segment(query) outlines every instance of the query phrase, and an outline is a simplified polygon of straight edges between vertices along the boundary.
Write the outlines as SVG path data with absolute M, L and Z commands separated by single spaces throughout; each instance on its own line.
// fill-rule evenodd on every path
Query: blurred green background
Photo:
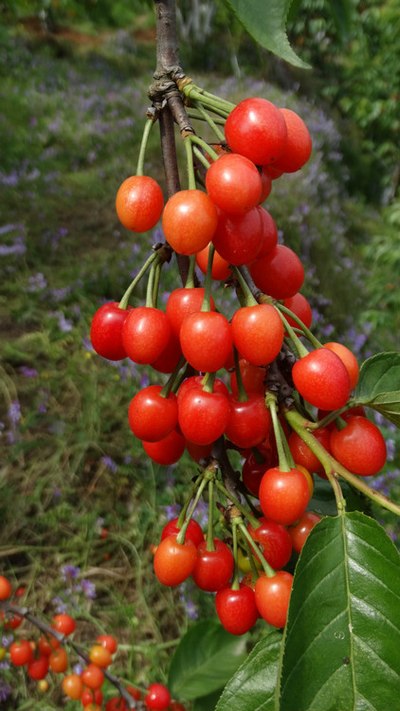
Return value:
M 115 668 L 125 679 L 144 685 L 154 680 L 165 681 L 171 652 L 191 619 L 214 614 L 212 599 L 187 585 L 184 590 L 161 590 L 151 571 L 151 546 L 157 543 L 161 527 L 181 500 L 194 469 L 189 460 L 169 469 L 151 467 L 130 432 L 126 417 L 129 401 L 140 386 L 155 376 L 129 362 L 108 363 L 93 353 L 88 337 L 92 314 L 104 300 L 118 300 L 160 236 L 158 227 L 150 234 L 134 236 L 119 225 L 114 208 L 115 193 L 123 179 L 133 173 L 148 101 L 146 93 L 155 64 L 155 26 L 152 5 L 139 1 L 0 1 L 0 239 L 0 371 L 0 571 L 25 587 L 29 605 L 48 614 L 64 607 L 80 618 L 81 639 L 89 643 L 97 630 L 117 633 L 123 647 Z M 297 111 L 307 123 L 313 139 L 313 157 L 302 172 L 277 180 L 267 204 L 286 243 L 300 254 L 308 270 L 304 293 L 313 302 L 315 331 L 322 339 L 339 340 L 354 350 L 360 360 L 374 352 L 398 349 L 400 320 L 400 198 L 399 193 L 400 5 L 398 0 L 334 2 L 303 0 L 294 3 L 289 19 L 288 34 L 298 54 L 312 65 L 311 71 L 296 70 L 255 45 L 223 5 L 211 0 L 184 0 L 177 5 L 181 60 L 186 72 L 207 89 L 236 101 L 257 94 Z M 55 709 L 63 706 L 57 682 L 43 698 L 21 672 L 3 668 L 4 708 L 30 708 Z M 388 440 L 388 465 L 374 485 L 395 498 L 399 496 L 399 441 L 390 425 L 379 421 Z M 145 171 L 164 184 L 156 129 L 151 136 Z M 171 262 L 162 277 L 162 300 L 177 284 L 177 271 Z M 399 527 L 390 516 L 383 517 L 389 533 L 397 543 Z M 221 288 L 214 296 L 222 307 L 230 299 Z

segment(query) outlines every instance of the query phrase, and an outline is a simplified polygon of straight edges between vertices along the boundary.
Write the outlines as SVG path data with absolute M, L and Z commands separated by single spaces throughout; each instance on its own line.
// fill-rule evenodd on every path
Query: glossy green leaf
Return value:
M 282 638 L 281 633 L 271 629 L 255 647 L 227 685 L 224 690 L 215 711 L 274 711 L 274 697 L 277 678 L 278 662 Z
M 289 43 L 285 29 L 288 12 L 292 0 L 246 0 L 225 0 L 240 22 L 257 43 L 291 64 L 303 68 L 310 67 L 296 55 Z
M 392 352 L 378 353 L 366 360 L 362 365 L 360 371 L 359 383 L 355 392 L 354 399 L 357 403 L 369 406 L 378 411 L 389 420 L 400 427 L 400 353 Z
M 313 530 L 307 540 L 297 565 L 284 641 L 285 646 L 281 664 L 278 709 L 283 711 L 385 711 L 399 707 L 400 677 L 400 555 L 379 524 L 361 513 L 354 512 L 340 517 L 323 519 Z
M 178 646 L 172 659 L 169 672 L 168 685 L 173 696 L 190 700 L 207 695 L 223 687 L 245 658 L 246 636 L 238 637 L 227 633 L 217 621 L 203 621 L 194 625 L 184 636 Z
M 206 696 L 200 697 L 194 700 L 192 707 L 192 711 L 214 711 L 219 698 L 222 692 L 222 688 Z

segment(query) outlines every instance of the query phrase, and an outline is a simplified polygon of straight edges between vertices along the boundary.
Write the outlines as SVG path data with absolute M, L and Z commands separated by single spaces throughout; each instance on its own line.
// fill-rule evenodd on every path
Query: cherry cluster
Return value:
M 273 179 L 300 169 L 311 156 L 312 142 L 306 125 L 294 111 L 278 108 L 263 98 L 247 98 L 234 107 L 184 85 L 198 118 L 204 118 L 220 139 L 218 144 L 209 144 L 193 132 L 184 133 L 189 181 L 189 189 L 176 191 L 165 204 L 158 182 L 140 172 L 124 181 L 117 192 L 116 207 L 121 224 L 135 233 L 153 228 L 161 217 L 166 243 L 155 248 L 120 302 L 105 303 L 94 315 L 90 336 L 95 352 L 111 360 L 126 358 L 169 376 L 165 383 L 152 384 L 133 395 L 128 412 L 129 426 L 151 460 L 167 466 L 178 461 L 186 450 L 201 468 L 179 517 L 165 526 L 154 559 L 155 574 L 164 585 L 176 586 L 191 576 L 200 589 L 215 593 L 216 612 L 225 628 L 236 635 L 248 631 L 259 616 L 278 628 L 285 625 L 293 575 L 286 569 L 294 550 L 299 553 L 308 533 L 320 517 L 307 510 L 313 492 L 313 473 L 335 482 L 337 472 L 368 476 L 379 472 L 386 460 L 386 446 L 381 433 L 360 408 L 351 407 L 351 394 L 357 383 L 360 368 L 353 353 L 341 343 L 320 343 L 310 329 L 313 316 L 309 302 L 300 292 L 305 272 L 299 257 L 288 246 L 279 243 L 275 220 L 261 204 L 270 194 Z M 157 306 L 161 269 L 173 252 L 190 262 L 186 282 L 170 293 L 164 311 Z M 230 319 L 222 313 L 214 298 L 219 283 L 236 290 L 239 304 Z M 206 537 L 192 517 L 202 492 L 208 492 L 209 525 Z M 129 306 L 128 299 L 140 279 L 149 270 L 145 305 Z M 225 520 L 224 540 L 214 535 L 215 490 L 225 502 L 217 504 Z M 238 450 L 243 459 L 241 477 L 231 467 L 229 451 Z M 196 266 L 206 275 L 200 286 Z M 207 111 L 215 111 L 219 119 L 213 119 Z
M 13 595 L 12 585 L 8 579 L 0 574 L 0 611 L 2 623 L 5 630 L 16 630 L 26 619 L 43 633 L 37 638 L 17 637 L 8 648 L 0 647 L 0 660 L 7 658 L 14 667 L 23 667 L 31 680 L 38 682 L 38 690 L 43 693 L 50 687 L 47 678 L 49 672 L 63 675 L 61 683 L 62 691 L 67 699 L 79 701 L 82 707 L 87 711 L 126 711 L 133 708 L 144 711 L 185 711 L 184 706 L 179 702 L 172 700 L 168 688 L 160 683 L 152 683 L 144 692 L 131 685 L 123 686 L 108 670 L 118 649 L 117 639 L 109 634 L 100 634 L 87 652 L 81 649 L 71 638 L 76 629 L 76 620 L 67 613 L 59 613 L 52 618 L 50 626 L 35 617 L 24 608 L 18 608 L 10 601 Z M 119 689 L 120 693 L 109 698 L 103 707 L 103 696 L 102 687 L 106 678 Z M 79 673 L 71 670 L 70 652 L 84 664 L 83 669 Z M 21 597 L 25 592 L 24 588 L 17 588 L 13 597 Z

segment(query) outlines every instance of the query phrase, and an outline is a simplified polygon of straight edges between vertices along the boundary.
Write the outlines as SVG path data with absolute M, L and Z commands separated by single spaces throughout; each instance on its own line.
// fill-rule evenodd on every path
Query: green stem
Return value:
M 206 547 L 207 551 L 213 551 L 215 550 L 213 530 L 214 499 L 214 480 L 210 479 L 208 483 L 209 500 L 208 507 L 208 516 L 207 539 Z
M 247 530 L 246 526 L 241 521 L 238 526 L 242 534 L 246 539 L 251 547 L 254 551 L 261 563 L 263 570 L 267 577 L 272 577 L 275 575 L 275 571 L 273 569 L 268 563 L 265 558 L 262 552 Z
M 196 478 L 191 488 L 190 492 L 182 509 L 178 518 L 177 526 L 181 529 L 184 523 L 187 516 L 187 511 L 192 500 L 195 495 L 199 485 L 203 478 L 203 472 L 200 472 Z
M 228 500 L 235 505 L 235 506 L 240 512 L 250 523 L 253 528 L 257 528 L 259 525 L 258 519 L 249 512 L 233 494 L 229 492 L 223 484 L 216 478 L 215 485 L 219 491 L 221 491 Z
M 187 162 L 188 184 L 188 190 L 195 190 L 197 186 L 196 185 L 196 181 L 194 167 L 191 137 L 187 136 L 184 140 L 184 144 L 186 152 Z
M 205 157 L 201 151 L 197 146 L 193 146 L 193 153 L 197 158 L 206 170 L 208 170 L 211 164 L 210 163 Z
M 240 402 L 247 402 L 248 398 L 243 382 L 243 380 L 240 368 L 239 355 L 237 350 L 234 346 L 233 352 L 234 350 L 234 360 L 236 377 L 238 394 L 237 400 Z
M 216 107 L 219 111 L 223 112 L 227 115 L 235 108 L 235 104 L 228 101 L 208 92 L 197 86 L 192 81 L 184 86 L 182 88 L 183 93 L 189 98 L 196 102 L 198 101 L 204 105 L 210 108 Z
M 277 311 L 293 344 L 297 353 L 300 358 L 304 357 L 310 353 L 306 348 L 301 342 L 297 335 L 283 314 L 276 305 L 274 305 Z
M 159 290 L 161 271 L 161 265 L 158 261 L 155 265 L 154 270 L 153 293 L 152 298 L 154 307 L 157 308 Z
M 155 274 L 157 265 L 157 262 L 154 262 L 151 267 L 147 285 L 146 296 L 146 301 L 145 303 L 146 307 L 154 307 L 153 299 L 154 291 Z
M 238 555 L 237 530 L 237 520 L 235 517 L 232 522 L 232 530 L 233 546 L 234 568 L 234 572 L 233 581 L 230 587 L 234 590 L 238 590 L 240 586 L 239 583 L 239 578 Z
M 270 411 L 271 415 L 274 432 L 277 448 L 279 463 L 279 469 L 284 472 L 288 472 L 291 468 L 289 464 L 285 449 L 283 445 L 283 438 L 285 437 L 278 418 L 277 411 L 277 398 L 272 392 L 267 392 L 265 400 L 266 404 Z
M 182 368 L 186 363 L 184 356 L 181 356 L 173 372 L 170 376 L 160 392 L 160 397 L 168 397 L 171 392 L 174 392 L 174 387 L 177 380 L 180 376 L 180 372 Z
M 219 129 L 214 120 L 208 113 L 204 108 L 200 102 L 196 102 L 195 105 L 198 110 L 203 118 L 208 124 L 215 134 L 220 142 L 225 142 L 225 136 L 223 132 Z
M 213 392 L 215 377 L 215 373 L 210 373 L 210 372 L 205 374 L 201 382 L 202 388 L 205 392 L 211 393 Z
M 159 257 L 158 252 L 153 252 L 150 256 L 146 261 L 125 292 L 119 304 L 119 308 L 126 309 L 129 301 L 130 296 L 136 286 L 149 268 L 153 263 Z
M 210 300 L 211 300 L 212 273 L 212 268 L 215 249 L 214 245 L 210 242 L 208 258 L 207 270 L 204 283 L 204 296 L 201 308 L 201 312 L 209 312 L 211 308 Z
M 256 561 L 257 559 L 255 558 L 253 549 L 250 546 L 248 542 L 247 538 L 246 538 L 242 536 L 243 543 L 246 549 L 246 551 L 248 555 L 252 573 L 253 580 L 256 580 L 259 576 L 259 572 L 256 565 Z
M 245 306 L 252 306 L 259 305 L 257 301 L 254 297 L 249 287 L 240 270 L 236 265 L 232 269 L 238 281 L 243 294 L 245 298 Z
M 189 117 L 200 121 L 205 121 L 204 117 L 203 117 L 198 109 L 192 108 L 188 108 L 187 113 Z M 221 117 L 214 117 L 214 119 L 213 119 L 215 123 L 221 126 L 225 126 L 225 119 Z M 225 139 L 224 137 L 224 141 L 225 143 Z
M 275 304 L 276 308 L 294 320 L 299 326 L 301 330 L 315 348 L 319 348 L 323 346 L 320 342 L 311 331 L 301 320 L 296 314 L 279 302 Z
M 210 156 L 213 161 L 217 160 L 219 156 L 214 150 L 208 143 L 198 136 L 194 134 L 189 134 L 188 138 L 191 142 L 198 145 Z
M 194 288 L 195 286 L 194 278 L 196 262 L 196 254 L 194 254 L 189 257 L 189 267 L 185 284 L 185 288 Z
M 148 140 L 150 133 L 152 127 L 154 123 L 154 118 L 150 118 L 146 121 L 143 133 L 140 147 L 138 159 L 136 173 L 137 176 L 143 176 L 143 169 L 145 156 Z
M 334 411 L 329 412 L 326 416 L 319 421 L 312 423 L 308 424 L 308 429 L 317 429 L 325 427 L 335 420 L 340 417 L 341 414 L 355 406 L 350 400 L 346 405 L 339 409 Z
M 179 544 L 183 544 L 185 540 L 186 531 L 193 514 L 197 506 L 202 494 L 210 479 L 215 476 L 215 465 L 212 465 L 212 470 L 209 466 L 203 473 L 202 472 L 200 485 L 198 487 L 196 495 L 191 504 L 188 508 L 185 520 L 183 525 L 177 537 L 177 541 Z

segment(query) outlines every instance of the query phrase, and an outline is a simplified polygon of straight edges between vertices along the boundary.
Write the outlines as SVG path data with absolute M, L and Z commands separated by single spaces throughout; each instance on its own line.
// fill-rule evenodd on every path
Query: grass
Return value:
M 118 300 L 160 233 L 133 238 L 118 223 L 113 205 L 116 191 L 123 179 L 133 172 L 147 105 L 146 90 L 153 69 L 148 44 L 132 43 L 128 34 L 116 33 L 94 48 L 63 43 L 50 47 L 24 35 L 2 34 L 0 96 L 3 109 L 0 126 L 4 147 L 0 178 L 2 210 L 0 260 L 2 279 L 0 307 L 1 340 L 0 572 L 6 572 L 16 584 L 24 585 L 29 606 L 51 616 L 60 600 L 79 618 L 80 641 L 90 645 L 97 630 L 116 633 L 123 649 L 114 668 L 127 680 L 145 686 L 151 681 L 165 681 L 172 649 L 187 626 L 186 606 L 197 606 L 200 614 L 213 615 L 212 599 L 189 588 L 182 599 L 181 591 L 160 589 L 151 571 L 151 546 L 156 543 L 168 508 L 181 501 L 192 469 L 186 459 L 182 468 L 153 469 L 129 430 L 126 414 L 129 400 L 149 375 L 145 370 L 128 363 L 110 364 L 93 354 L 88 338 L 91 317 L 103 300 Z M 349 320 L 349 307 L 362 280 L 363 266 L 354 261 L 358 253 L 350 242 L 346 192 L 339 169 L 338 134 L 333 121 L 317 107 L 260 82 L 245 81 L 239 88 L 232 80 L 209 76 L 204 82 L 234 96 L 269 91 L 272 99 L 299 109 L 315 133 L 314 161 L 300 181 L 296 175 L 275 187 L 269 206 L 289 244 L 300 251 L 308 266 L 308 291 L 321 315 L 321 335 L 353 327 L 359 308 L 356 304 Z M 4 672 L 14 691 L 10 708 L 26 708 L 55 709 L 62 705 L 58 683 L 53 683 L 44 699 L 22 672 Z M 156 130 L 151 138 L 146 167 L 149 173 L 162 180 Z M 65 565 L 79 567 L 78 579 L 95 584 L 95 598 L 74 589 L 75 582 L 63 573 Z M 163 283 L 164 294 L 172 288 L 175 267 L 168 265 Z M 344 288 L 336 289 L 339 277 Z M 333 254 L 333 267 L 326 266 Z

